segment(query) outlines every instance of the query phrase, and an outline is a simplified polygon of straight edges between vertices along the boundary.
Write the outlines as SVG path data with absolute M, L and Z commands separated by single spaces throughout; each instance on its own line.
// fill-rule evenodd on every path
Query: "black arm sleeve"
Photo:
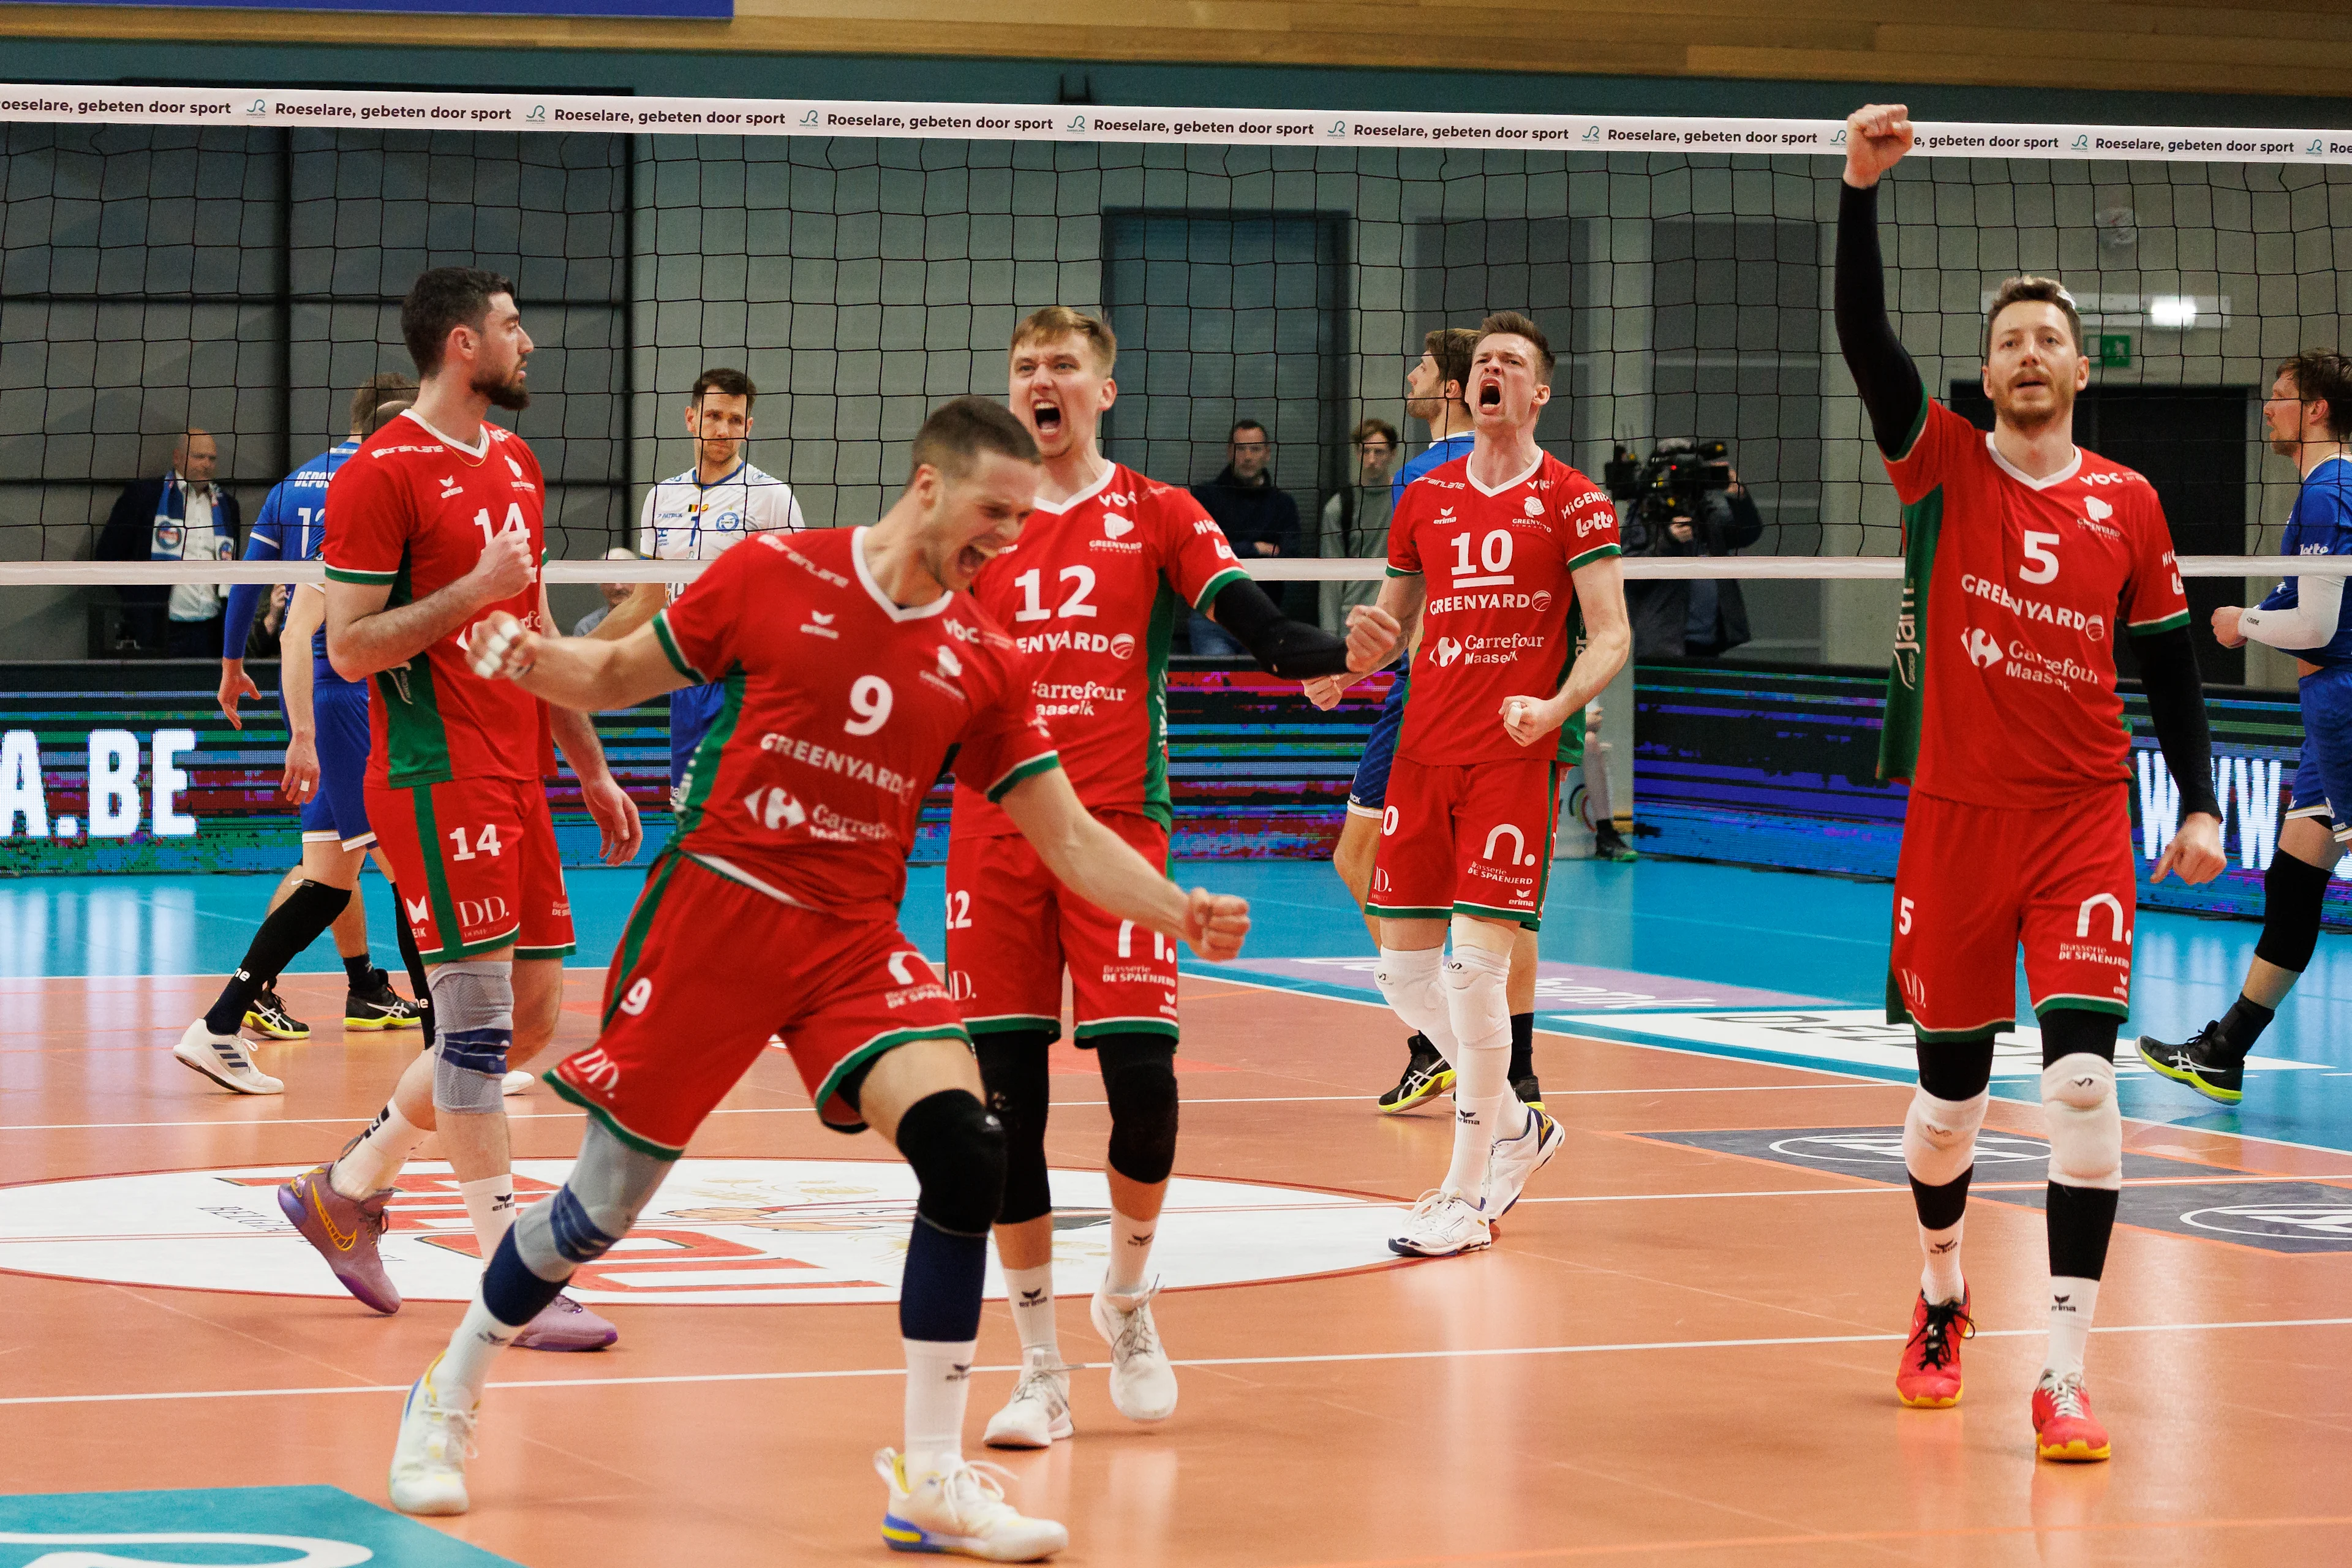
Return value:
M 2196 814 L 2222 815 L 2211 782 L 2210 735 L 2200 680 L 2189 627 L 2134 637 L 2143 687 L 2160 746 L 2180 796 L 2182 817 Z
M 1862 189 L 1842 183 L 1834 276 L 1834 318 L 1842 351 L 1871 421 L 1877 444 L 1886 457 L 1902 458 L 1919 426 L 1927 395 L 1917 369 L 1895 333 L 1885 313 L 1883 265 L 1877 238 L 1876 188 Z
M 1283 679 L 1304 679 L 1346 672 L 1348 656 L 1346 639 L 1314 626 L 1287 618 L 1255 582 L 1243 578 L 1227 584 L 1214 598 L 1213 607 L 1216 623 L 1242 643 L 1257 663 Z

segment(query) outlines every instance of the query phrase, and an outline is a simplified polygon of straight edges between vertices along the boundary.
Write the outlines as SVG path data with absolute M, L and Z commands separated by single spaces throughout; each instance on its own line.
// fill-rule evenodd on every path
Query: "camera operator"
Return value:
M 1659 441 L 1647 459 L 1639 462 L 1622 447 L 1608 469 L 1612 495 L 1632 502 L 1624 533 L 1627 556 L 1727 556 L 1758 541 L 1762 531 L 1760 513 L 1729 462 L 1724 443 L 1670 438 Z M 1636 658 L 1717 657 L 1745 643 L 1750 636 L 1744 599 L 1737 580 L 1641 581 L 1626 584 Z

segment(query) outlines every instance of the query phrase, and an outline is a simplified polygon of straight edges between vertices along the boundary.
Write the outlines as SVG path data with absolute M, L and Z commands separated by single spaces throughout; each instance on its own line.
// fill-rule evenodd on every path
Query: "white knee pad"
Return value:
M 1457 1042 L 1466 1050 L 1500 1046 L 1507 1048 L 1510 1042 L 1510 1017 L 1507 1001 L 1508 956 L 1481 949 L 1457 945 L 1444 970 L 1448 1017 Z
M 2042 1076 L 2042 1097 L 2051 1147 L 2050 1180 L 2068 1186 L 2120 1190 L 2122 1144 L 2119 1107 L 2116 1100 L 2114 1064 L 2104 1058 L 2078 1051 L 2045 1068 Z
M 1907 1173 L 1924 1185 L 1934 1187 L 1948 1185 L 1971 1167 L 1977 1136 L 1984 1121 L 1989 1102 L 1989 1090 L 1961 1101 L 1944 1100 L 1917 1087 L 1906 1116 L 1903 1138 L 1903 1149 Z
M 1399 1018 L 1428 1038 L 1444 1056 L 1452 1057 L 1455 1037 L 1450 1025 L 1446 993 L 1441 980 L 1444 958 L 1442 949 L 1406 951 L 1382 947 L 1375 977 L 1381 992 Z

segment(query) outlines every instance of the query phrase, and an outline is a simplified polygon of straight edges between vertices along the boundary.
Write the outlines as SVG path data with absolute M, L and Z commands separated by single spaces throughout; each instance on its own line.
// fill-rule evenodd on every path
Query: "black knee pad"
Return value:
M 1044 1142 L 1048 1118 L 1050 1093 L 1049 1049 L 1053 1037 L 1043 1031 L 1025 1030 L 976 1035 L 975 1046 L 990 1108 L 1003 1128 L 1006 1158 L 1003 1205 L 995 1219 L 1001 1224 L 1019 1224 L 1048 1215 L 1052 1207 Z
M 1173 1069 L 1174 1041 L 1159 1035 L 1125 1034 L 1098 1037 L 1093 1042 L 1113 1121 L 1108 1163 L 1119 1174 L 1137 1183 L 1156 1184 L 1166 1180 L 1172 1167 L 1179 1123 L 1179 1091 Z
M 1916 1048 L 1920 1087 L 1936 1099 L 1952 1101 L 1968 1101 L 1988 1090 L 1993 1058 L 1993 1037 L 1990 1031 L 1980 1037 L 1958 1040 L 1917 1041 Z
M 2045 1068 L 2072 1054 L 2087 1054 L 2113 1061 L 2120 1019 L 2110 1014 L 2072 1007 L 2052 1009 L 2038 1019 L 2042 1034 L 2043 1064 Z
M 2308 966 L 2315 952 L 2323 916 L 2324 900 L 2333 868 L 2313 866 L 2282 850 L 2275 852 L 2265 873 L 2263 928 L 2255 950 L 2256 956 L 2275 966 L 2299 974 Z
M 1005 1138 L 1002 1125 L 967 1089 L 940 1090 L 917 1102 L 900 1118 L 896 1144 L 918 1174 L 920 1184 L 917 1213 L 943 1232 L 968 1237 L 985 1237 L 1000 1210 L 1006 1173 Z

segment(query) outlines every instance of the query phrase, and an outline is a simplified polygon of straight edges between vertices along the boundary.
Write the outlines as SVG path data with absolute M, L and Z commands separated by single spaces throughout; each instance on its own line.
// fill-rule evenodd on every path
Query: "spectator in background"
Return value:
M 242 521 L 237 500 L 213 482 L 219 449 L 209 433 L 191 427 L 174 442 L 170 470 L 161 478 L 133 482 L 120 495 L 100 534 L 95 554 L 101 561 L 205 562 L 236 559 Z M 217 657 L 221 647 L 225 591 L 216 584 L 185 584 L 170 586 L 126 586 L 118 589 L 128 629 L 143 648 L 173 657 Z
M 582 637 L 591 636 L 614 610 L 631 596 L 635 585 L 628 583 L 606 583 L 599 585 L 604 603 L 577 620 L 572 630 L 572 636 Z M 640 560 L 635 551 L 617 546 L 607 550 L 603 558 L 607 561 Z
M 1717 657 L 1749 641 L 1750 632 L 1738 581 L 1727 580 L 1657 580 L 1627 584 L 1635 658 Z M 1759 539 L 1762 528 L 1759 511 L 1734 469 L 1729 489 L 1700 492 L 1694 508 L 1654 528 L 1630 518 L 1625 553 L 1629 556 L 1719 556 L 1731 554 Z
M 1356 464 L 1353 484 L 1336 492 L 1324 505 L 1319 542 L 1321 555 L 1328 558 L 1385 558 L 1393 499 L 1391 473 L 1401 446 L 1397 430 L 1384 421 L 1368 417 L 1350 432 Z M 1349 608 L 1375 602 L 1382 583 L 1376 579 L 1320 584 L 1321 624 L 1328 629 L 1344 629 Z
M 1213 481 L 1192 487 L 1192 494 L 1221 526 L 1232 546 L 1245 565 L 1259 558 L 1295 557 L 1300 553 L 1300 526 L 1295 500 L 1276 486 L 1270 469 L 1271 443 L 1265 426 L 1253 418 L 1236 420 L 1229 434 L 1228 464 Z M 1249 658 L 1244 647 L 1206 616 L 1195 611 L 1191 618 L 1192 650 L 1196 655 Z M 1290 584 L 1268 583 L 1262 585 L 1286 616 L 1297 616 L 1288 603 Z

